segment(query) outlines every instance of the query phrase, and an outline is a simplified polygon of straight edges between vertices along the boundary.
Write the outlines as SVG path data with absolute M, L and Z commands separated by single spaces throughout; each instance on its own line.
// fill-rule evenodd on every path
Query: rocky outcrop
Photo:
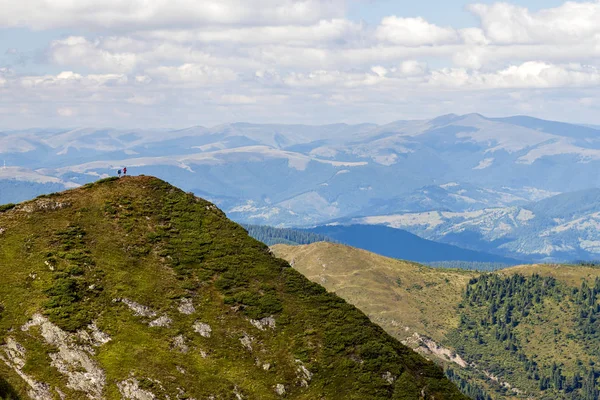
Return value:
M 188 298 L 182 298 L 179 305 L 178 310 L 181 314 L 188 315 L 192 315 L 195 311 L 195 307 L 194 307 L 192 299 Z
M 158 314 L 149 307 L 140 304 L 125 298 L 121 299 L 114 299 L 113 302 L 121 302 L 127 306 L 131 311 L 133 311 L 135 316 L 150 318 L 154 318 Z
M 299 380 L 302 387 L 308 387 L 310 381 L 312 380 L 313 374 L 306 368 L 301 360 L 295 360 L 297 367 L 296 371 L 297 379 Z
M 6 345 L 2 346 L 2 349 L 4 354 L 0 353 L 0 359 L 10 368 L 14 370 L 29 387 L 28 394 L 31 399 L 36 400 L 53 400 L 53 397 L 51 393 L 50 386 L 44 383 L 37 381 L 22 371 L 23 368 L 26 362 L 26 349 L 18 343 L 14 338 L 10 337 L 6 341 Z
M 198 333 L 203 337 L 210 338 L 212 333 L 212 329 L 211 326 L 205 323 L 198 321 L 194 323 L 193 327 L 194 331 Z
M 249 351 L 252 351 L 252 344 L 254 340 L 254 338 L 246 334 L 244 334 L 244 336 L 239 339 L 244 348 L 245 348 Z
M 431 339 L 421 335 L 415 332 L 412 336 L 401 342 L 402 343 L 425 355 L 432 355 L 445 361 L 453 362 L 462 368 L 466 368 L 468 364 L 462 357 L 452 350 L 444 347 L 440 345 Z
M 262 331 L 266 330 L 268 328 L 274 329 L 276 328 L 276 324 L 275 320 L 273 316 L 271 316 L 259 320 L 255 320 L 251 319 L 250 323 L 258 329 Z
M 42 337 L 46 343 L 57 348 L 57 352 L 49 354 L 51 360 L 51 365 L 67 378 L 67 388 L 82 392 L 90 399 L 94 400 L 103 398 L 103 391 L 106 384 L 106 378 L 104 372 L 92 357 L 95 352 L 94 348 L 107 342 L 111 339 L 94 325 L 87 332 L 67 333 L 40 314 L 35 314 L 30 321 L 21 328 L 25 332 L 34 327 L 39 327 Z
M 172 322 L 171 318 L 170 318 L 166 315 L 162 315 L 162 316 L 150 322 L 149 325 L 151 327 L 169 327 Z
M 39 199 L 23 204 L 19 209 L 27 213 L 32 213 L 38 211 L 50 211 L 59 210 L 71 206 L 70 202 L 61 202 L 53 201 L 49 199 Z
M 124 399 L 135 400 L 155 400 L 156 396 L 152 393 L 148 391 L 144 390 L 140 388 L 138 380 L 134 378 L 130 378 L 130 379 L 117 383 L 117 386 L 120 392 Z

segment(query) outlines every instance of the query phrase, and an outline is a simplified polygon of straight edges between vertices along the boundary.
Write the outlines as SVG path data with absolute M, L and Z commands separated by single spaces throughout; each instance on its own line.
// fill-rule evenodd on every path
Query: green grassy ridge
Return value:
M 326 243 L 316 243 L 306 246 L 273 246 L 275 253 L 293 263 L 294 268 L 336 293 L 361 309 L 389 333 L 401 340 L 410 340 L 414 331 L 459 354 L 469 364 L 474 363 L 476 367 L 462 368 L 450 361 L 431 356 L 447 368 L 449 377 L 470 397 L 477 400 L 531 398 L 597 400 L 600 378 L 600 269 L 594 266 L 545 264 L 514 267 L 491 273 L 430 268 L 414 263 L 391 259 L 342 245 Z M 524 393 L 516 393 L 503 384 L 507 383 Z M 496 376 L 499 382 L 490 379 L 486 373 Z
M 27 363 L 23 370 L 37 380 L 61 389 L 70 398 L 78 398 L 80 393 L 68 388 L 65 377 L 50 365 L 49 355 L 57 350 L 43 341 L 35 327 L 29 334 L 18 330 L 35 312 L 42 312 L 54 323 L 66 331 L 75 331 L 93 321 L 113 339 L 97 349 L 95 359 L 106 373 L 105 397 L 109 399 L 121 398 L 115 383 L 134 375 L 146 386 L 161 391 L 153 382 L 160 381 L 165 394 L 175 395 L 179 388 L 184 388 L 188 397 L 203 398 L 213 395 L 232 399 L 236 390 L 248 398 L 279 398 L 273 389 L 278 383 L 286 384 L 287 398 L 418 399 L 424 392 L 427 398 L 458 399 L 464 398 L 438 368 L 392 338 L 354 307 L 305 278 L 283 261 L 272 257 L 268 247 L 249 237 L 242 227 L 230 221 L 215 206 L 151 177 L 129 177 L 99 181 L 82 188 L 39 198 L 0 213 L 0 225 L 5 231 L 0 237 L 0 301 L 4 307 L 0 321 L 0 338 L 13 337 L 27 349 Z M 147 326 L 148 318 L 137 317 L 122 303 L 112 301 L 121 298 L 127 298 L 154 309 L 158 315 L 166 314 L 173 320 L 169 327 L 151 328 Z M 27 388 L 15 373 L 0 362 L 0 374 L 23 396 Z M 276 330 L 258 331 L 247 320 L 275 316 Z M 307 388 L 298 384 L 298 359 L 314 375 Z M 196 320 L 209 323 L 213 330 L 211 338 L 200 337 L 191 327 Z M 196 311 L 191 316 L 175 311 L 181 298 L 192 298 Z M 173 338 L 183 336 L 191 350 L 185 354 L 173 350 Z M 239 340 L 246 335 L 253 337 L 253 352 L 245 351 Z M 268 371 L 256 366 L 257 360 L 272 365 Z M 397 378 L 392 385 L 385 380 L 386 372 Z

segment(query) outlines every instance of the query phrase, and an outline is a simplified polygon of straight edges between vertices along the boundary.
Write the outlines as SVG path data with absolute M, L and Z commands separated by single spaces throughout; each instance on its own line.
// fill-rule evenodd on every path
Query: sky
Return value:
M 600 125 L 600 0 L 577 1 L 523 0 L 509 2 L 442 0 L 147 0 L 0 0 L 0 130 L 89 126 L 125 128 L 180 128 L 196 125 L 210 126 L 234 122 L 324 124 L 329 123 L 387 123 L 395 120 L 432 118 L 444 114 L 479 113 L 490 116 L 529 115 L 541 118 Z

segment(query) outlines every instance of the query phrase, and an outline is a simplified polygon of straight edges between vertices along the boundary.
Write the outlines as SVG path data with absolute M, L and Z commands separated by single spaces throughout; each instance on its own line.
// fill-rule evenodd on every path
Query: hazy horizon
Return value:
M 68 126 L 111 126 L 117 128 L 212 126 L 239 121 L 321 125 L 334 122 L 381 124 L 401 119 L 425 119 L 450 113 L 462 114 L 477 112 L 486 115 L 529 115 L 539 118 L 600 125 L 600 49 L 598 45 L 600 12 L 600 1 L 453 1 L 426 0 L 417 4 L 378 0 L 261 0 L 250 5 L 233 0 L 215 1 L 168 0 L 99 3 L 89 0 L 75 2 L 26 0 L 13 4 L 0 0 L 5 12 L 0 17 L 0 116 L 4 129 Z

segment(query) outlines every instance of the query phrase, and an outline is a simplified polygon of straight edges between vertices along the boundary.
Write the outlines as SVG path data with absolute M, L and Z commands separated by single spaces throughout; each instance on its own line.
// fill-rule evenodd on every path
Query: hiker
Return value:
M 123 169 L 123 175 L 125 176 L 127 172 L 127 168 L 125 166 Z
M 120 168 L 118 171 L 118 176 L 120 179 L 121 175 L 122 172 Z

